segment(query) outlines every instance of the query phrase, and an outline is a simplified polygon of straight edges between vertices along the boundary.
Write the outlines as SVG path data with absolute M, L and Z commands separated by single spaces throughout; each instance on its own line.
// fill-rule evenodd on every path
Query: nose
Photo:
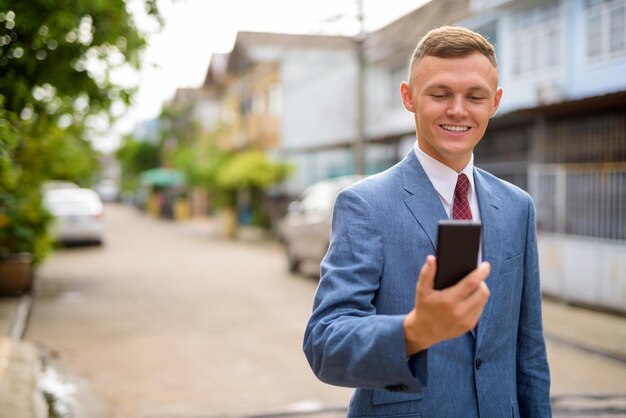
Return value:
M 450 105 L 447 110 L 447 114 L 449 117 L 460 118 L 464 118 L 467 114 L 467 110 L 465 104 L 464 98 L 461 96 L 455 96 L 453 100 L 450 103 Z

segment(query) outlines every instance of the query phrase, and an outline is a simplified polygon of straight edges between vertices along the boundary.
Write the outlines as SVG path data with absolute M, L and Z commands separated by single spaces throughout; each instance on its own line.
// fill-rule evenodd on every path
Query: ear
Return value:
M 414 108 L 412 98 L 412 93 L 411 89 L 409 85 L 406 81 L 403 81 L 400 86 L 400 91 L 404 108 L 409 111 L 413 113 L 415 113 L 415 109 Z
M 491 114 L 491 118 L 495 116 L 498 110 L 502 96 L 504 90 L 500 87 L 498 87 L 494 99 L 493 106 Z

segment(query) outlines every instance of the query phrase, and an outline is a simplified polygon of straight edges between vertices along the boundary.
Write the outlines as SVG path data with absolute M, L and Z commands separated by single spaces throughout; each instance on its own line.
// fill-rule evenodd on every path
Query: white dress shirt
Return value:
M 454 199 L 454 193 L 459 173 L 439 161 L 428 155 L 421 150 L 416 142 L 414 148 L 416 155 L 426 174 L 433 185 L 440 199 L 449 218 L 452 219 L 452 211 Z M 472 213 L 472 220 L 477 221 L 481 221 L 477 196 L 475 190 L 473 171 L 473 163 L 474 155 L 472 154 L 470 160 L 461 172 L 467 176 L 470 184 L 468 192 L 468 197 L 470 206 Z

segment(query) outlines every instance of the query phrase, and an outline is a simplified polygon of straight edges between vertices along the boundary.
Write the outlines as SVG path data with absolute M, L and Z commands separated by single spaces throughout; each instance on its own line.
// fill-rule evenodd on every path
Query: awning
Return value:
M 166 187 L 170 187 L 181 186 L 185 184 L 185 178 L 184 174 L 174 169 L 162 168 L 155 168 L 142 172 L 140 175 L 141 183 L 144 185 Z

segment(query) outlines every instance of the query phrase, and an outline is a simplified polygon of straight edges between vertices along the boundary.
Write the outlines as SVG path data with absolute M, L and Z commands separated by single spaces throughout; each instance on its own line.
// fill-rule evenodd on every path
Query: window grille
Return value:
M 626 113 L 620 111 L 577 118 L 567 118 L 559 120 L 552 120 L 548 122 L 545 143 L 545 154 L 542 161 L 548 163 L 597 163 L 622 162 L 626 161 Z

